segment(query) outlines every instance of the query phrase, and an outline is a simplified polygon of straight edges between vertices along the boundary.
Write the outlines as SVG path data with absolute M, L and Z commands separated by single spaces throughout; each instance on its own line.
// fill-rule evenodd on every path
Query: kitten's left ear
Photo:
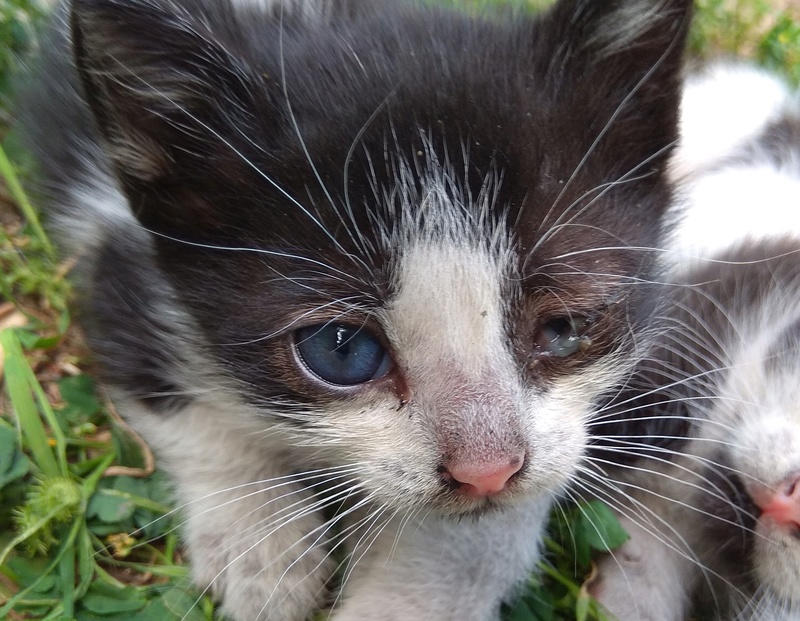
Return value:
M 549 58 L 548 74 L 554 83 L 553 91 L 566 98 L 561 107 L 565 110 L 580 110 L 592 125 L 583 128 L 585 135 L 593 137 L 603 135 L 604 147 L 631 167 L 668 147 L 677 137 L 677 119 L 683 71 L 684 48 L 692 14 L 692 0 L 560 0 L 544 18 L 542 24 L 556 53 Z M 573 122 L 566 119 L 565 126 Z
M 203 218 L 219 218 L 219 210 L 204 214 L 202 205 L 194 206 L 190 219 L 175 197 L 188 169 L 198 180 L 217 173 L 221 161 L 233 159 L 232 136 L 253 118 L 253 110 L 260 109 L 259 124 L 270 124 L 273 102 L 267 101 L 269 89 L 252 87 L 262 79 L 209 28 L 198 3 L 191 15 L 186 6 L 159 0 L 73 0 L 70 18 L 75 62 L 85 93 L 113 167 L 138 219 L 148 228 L 167 231 L 180 227 L 203 226 Z

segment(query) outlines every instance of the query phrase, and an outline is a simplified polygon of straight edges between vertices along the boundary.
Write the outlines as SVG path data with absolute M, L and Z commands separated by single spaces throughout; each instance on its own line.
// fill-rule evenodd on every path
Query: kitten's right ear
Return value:
M 257 87 L 266 79 L 230 50 L 231 46 L 208 28 L 203 10 L 216 10 L 186 1 L 180 5 L 164 0 L 73 0 L 70 18 L 74 58 L 86 98 L 94 116 L 106 152 L 138 219 L 148 228 L 171 231 L 176 224 L 187 224 L 185 215 L 171 198 L 179 194 L 188 169 L 198 178 L 220 173 L 214 167 L 236 152 L 230 140 L 234 125 L 241 131 L 260 109 L 259 124 L 269 124 L 274 103 L 266 100 L 271 89 Z M 204 215 L 202 206 L 193 211 L 191 220 L 202 227 Z M 219 218 L 219 213 L 208 209 L 208 219 Z M 220 223 L 207 221 L 209 227 Z

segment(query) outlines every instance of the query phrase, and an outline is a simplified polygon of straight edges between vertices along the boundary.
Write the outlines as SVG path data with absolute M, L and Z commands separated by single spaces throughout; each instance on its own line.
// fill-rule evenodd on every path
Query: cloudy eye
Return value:
M 360 384 L 379 378 L 387 374 L 391 368 L 391 358 L 375 336 L 365 329 L 346 325 L 329 323 L 305 327 L 295 332 L 295 345 L 300 356 L 308 369 L 324 381 L 331 384 L 349 386 Z
M 579 317 L 560 317 L 545 323 L 539 330 L 535 338 L 535 342 L 539 350 L 543 354 L 562 358 L 570 356 L 586 348 L 590 343 L 590 339 L 580 333 L 587 326 L 587 319 Z

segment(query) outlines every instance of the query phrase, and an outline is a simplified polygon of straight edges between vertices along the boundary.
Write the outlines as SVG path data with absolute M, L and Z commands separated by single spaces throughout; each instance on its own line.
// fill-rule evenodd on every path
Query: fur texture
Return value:
M 676 136 L 680 65 L 690 2 L 564 0 L 539 18 L 481 19 L 399 3 L 229 3 L 224 0 L 76 0 L 62 8 L 27 104 L 27 126 L 42 163 L 53 223 L 68 251 L 80 253 L 83 314 L 90 341 L 123 413 L 151 444 L 174 482 L 186 519 L 184 530 L 196 581 L 221 599 L 224 612 L 237 621 L 299 621 L 332 602 L 334 619 L 489 621 L 536 564 L 542 525 L 553 498 L 563 493 L 583 458 L 593 403 L 631 368 L 652 303 L 649 288 L 658 267 L 652 252 L 671 193 L 665 168 Z M 341 590 L 330 580 L 339 557 L 345 564 Z
M 644 455 L 619 474 L 618 487 L 602 495 L 613 498 L 632 537 L 613 557 L 604 558 L 596 594 L 622 620 L 686 620 L 693 603 L 720 620 L 790 621 L 800 619 L 800 395 L 797 382 L 800 371 L 800 217 L 800 108 L 794 95 L 774 77 L 752 69 L 721 66 L 689 79 L 683 101 L 681 146 L 676 153 L 673 171 L 680 176 L 683 198 L 673 211 L 678 224 L 667 247 L 673 261 L 656 346 L 611 411 L 623 420 L 609 446 L 628 446 Z M 634 436 L 624 418 L 638 419 L 635 427 L 651 424 L 649 433 Z M 616 425 L 613 419 L 604 427 L 610 437 Z M 722 120 L 718 116 L 717 103 L 726 102 Z M 727 133 L 722 129 L 729 119 L 735 121 Z

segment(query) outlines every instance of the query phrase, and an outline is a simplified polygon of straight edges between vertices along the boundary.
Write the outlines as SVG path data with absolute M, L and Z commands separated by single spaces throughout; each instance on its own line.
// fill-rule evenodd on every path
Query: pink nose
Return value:
M 482 497 L 493 495 L 504 490 L 509 479 L 521 469 L 525 458 L 521 455 L 517 455 L 508 460 L 500 461 L 487 464 L 459 463 L 445 465 L 445 477 L 457 483 L 457 491 L 467 496 Z
M 796 473 L 780 482 L 776 489 L 760 488 L 752 492 L 753 500 L 762 511 L 762 516 L 768 517 L 778 524 L 796 528 L 800 528 L 800 473 Z

